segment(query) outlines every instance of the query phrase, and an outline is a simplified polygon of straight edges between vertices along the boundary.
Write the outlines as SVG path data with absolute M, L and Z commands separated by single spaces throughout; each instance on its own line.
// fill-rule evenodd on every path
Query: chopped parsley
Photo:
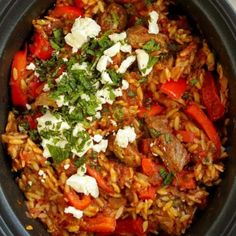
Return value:
M 162 134 L 161 132 L 156 130 L 157 129 L 151 128 L 149 130 L 151 136 L 154 138 L 160 137 Z
M 68 158 L 70 154 L 70 152 L 64 148 L 62 148 L 48 144 L 47 143 L 47 147 L 55 163 L 59 163 Z
M 150 53 L 151 52 L 155 51 L 160 50 L 160 45 L 153 39 L 150 40 L 146 43 L 144 44 L 143 49 Z
M 191 86 L 195 86 L 198 82 L 199 81 L 195 78 L 194 78 L 190 80 L 189 83 Z
M 168 185 L 172 183 L 174 176 L 172 172 L 167 173 L 169 172 L 165 172 L 167 171 L 163 168 L 161 168 L 159 172 L 161 177 L 162 177 L 163 181 L 163 185 Z

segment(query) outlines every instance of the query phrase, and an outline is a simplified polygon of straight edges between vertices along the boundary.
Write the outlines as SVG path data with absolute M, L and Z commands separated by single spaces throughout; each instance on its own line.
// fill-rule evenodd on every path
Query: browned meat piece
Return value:
M 144 27 L 140 25 L 139 25 L 131 27 L 127 31 L 128 41 L 130 45 L 134 48 L 140 48 L 146 43 L 152 39 L 156 41 L 160 46 L 160 50 L 162 51 L 167 48 L 168 39 L 167 36 L 164 35 L 160 33 L 158 35 L 150 34 L 149 34 L 147 29 Z
M 126 147 L 128 148 L 122 148 L 117 145 L 114 140 L 114 137 L 111 137 L 109 141 L 109 145 L 110 151 L 112 151 L 118 159 L 122 162 L 126 164 L 130 167 L 135 167 L 140 166 L 141 162 L 141 153 L 139 153 L 139 152 L 136 145 L 134 144 L 130 144 Z
M 174 172 L 178 172 L 182 171 L 184 167 L 189 161 L 189 156 L 186 149 L 184 147 L 178 139 L 172 134 L 171 130 L 168 126 L 168 120 L 163 116 L 155 116 L 157 117 L 147 118 L 146 120 L 150 133 L 155 140 L 154 144 L 151 148 L 152 152 L 155 153 L 155 149 L 157 148 L 164 154 L 160 156 L 162 160 L 165 164 L 169 171 Z
M 100 25 L 103 32 L 109 31 L 116 32 L 120 32 L 124 30 L 126 26 L 127 22 L 127 13 L 125 9 L 120 5 L 115 3 L 111 3 L 107 8 L 104 13 L 99 16 L 98 21 L 99 25 Z

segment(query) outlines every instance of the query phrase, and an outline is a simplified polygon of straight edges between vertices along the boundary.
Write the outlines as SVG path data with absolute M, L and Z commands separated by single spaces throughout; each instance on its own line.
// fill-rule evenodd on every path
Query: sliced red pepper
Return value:
M 213 76 L 211 72 L 206 72 L 205 74 L 205 78 L 203 83 L 201 91 L 203 104 L 206 108 L 210 119 L 214 121 L 219 119 L 224 116 L 225 110 L 225 108 L 223 104 L 222 104 L 219 96 L 217 90 Z
M 151 199 L 151 200 L 155 199 L 156 195 L 156 192 L 157 188 L 152 186 L 150 186 L 146 189 L 143 189 L 139 192 L 138 193 L 140 199 L 142 200 Z
M 180 172 L 176 174 L 176 178 L 173 182 L 174 185 L 179 187 L 181 189 L 195 189 L 196 187 L 196 185 L 195 176 L 193 172 L 184 170 L 185 171 Z
M 221 153 L 221 143 L 220 138 L 213 124 L 202 110 L 200 107 L 195 104 L 192 104 L 187 107 L 186 112 L 192 119 L 196 121 L 199 125 L 205 132 L 209 138 L 214 144 L 216 149 L 216 155 L 219 157 Z
M 179 130 L 175 132 L 180 135 L 182 139 L 183 142 L 189 143 L 194 141 L 195 135 L 193 132 L 185 130 Z
M 149 117 L 158 115 L 159 114 L 163 111 L 163 109 L 160 105 L 156 104 L 152 105 L 151 104 L 150 108 L 141 107 L 139 110 L 138 115 L 139 118 Z
M 177 99 L 181 98 L 184 93 L 185 92 L 187 88 L 187 84 L 185 79 L 181 78 L 177 81 L 169 81 L 162 85 L 160 89 L 160 90 L 171 98 L 173 99 Z
M 30 45 L 30 50 L 33 56 L 43 60 L 47 60 L 51 58 L 53 51 L 53 50 L 47 38 L 40 32 L 36 32 L 33 37 L 33 44 Z
M 56 8 L 51 11 L 50 15 L 55 18 L 59 18 L 63 17 L 69 19 L 74 20 L 74 19 L 79 17 L 82 16 L 82 12 L 80 8 L 71 6 L 57 6 Z
M 66 198 L 67 198 L 71 205 L 80 210 L 83 210 L 89 206 L 91 202 L 92 201 L 90 196 L 88 195 L 84 195 L 82 198 L 82 200 L 79 196 L 75 191 L 71 189 L 70 191 L 65 193 Z
M 25 47 L 25 49 L 16 53 L 13 59 L 11 71 L 11 81 L 10 79 L 11 93 L 12 101 L 13 105 L 18 106 L 25 106 L 27 103 L 27 97 L 26 88 L 25 88 L 21 85 L 23 84 L 22 81 L 24 78 L 24 74 L 26 70 L 27 62 L 27 47 Z
M 82 0 L 74 0 L 74 5 L 80 9 L 80 10 L 83 9 L 84 4 L 83 4 Z
M 95 178 L 97 182 L 99 187 L 105 191 L 105 192 L 110 193 L 112 194 L 114 191 L 112 187 L 107 184 L 107 183 L 99 173 L 94 169 L 89 166 L 87 166 L 87 171 L 89 175 Z
M 142 158 L 142 160 L 141 164 L 143 173 L 148 176 L 152 176 L 156 174 L 157 173 L 159 173 L 159 171 L 161 167 L 161 166 L 157 164 L 152 160 L 149 158 Z
M 44 85 L 44 83 L 38 80 L 35 80 L 30 82 L 28 88 L 29 86 L 29 91 L 30 95 L 34 98 L 38 97 L 43 91 Z
M 115 233 L 126 234 L 134 234 L 138 236 L 142 236 L 146 235 L 143 230 L 143 220 L 140 218 L 135 219 L 129 218 L 122 220 L 117 220 L 116 226 Z
M 98 233 L 111 233 L 115 231 L 116 225 L 116 219 L 112 217 L 100 215 L 97 216 L 92 218 L 86 218 L 84 224 L 81 225 L 82 230 L 84 231 Z

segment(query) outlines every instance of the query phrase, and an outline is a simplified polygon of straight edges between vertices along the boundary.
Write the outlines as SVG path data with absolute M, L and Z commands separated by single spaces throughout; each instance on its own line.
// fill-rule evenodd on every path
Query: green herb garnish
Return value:
M 150 40 L 146 43 L 144 44 L 143 49 L 147 51 L 147 52 L 151 52 L 155 51 L 160 50 L 160 45 L 153 39 Z

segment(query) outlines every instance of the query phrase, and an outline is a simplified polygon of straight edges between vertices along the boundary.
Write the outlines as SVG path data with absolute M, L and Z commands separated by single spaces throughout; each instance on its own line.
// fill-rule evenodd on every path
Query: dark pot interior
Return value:
M 184 10 L 198 23 L 199 27 L 210 44 L 215 50 L 218 57 L 221 62 L 230 81 L 230 110 L 228 115 L 231 119 L 231 123 L 229 135 L 229 142 L 227 147 L 230 157 L 226 162 L 226 171 L 223 176 L 223 180 L 219 186 L 214 189 L 213 194 L 210 199 L 208 207 L 196 217 L 195 221 L 189 230 L 185 235 L 206 235 L 210 236 L 225 235 L 236 235 L 236 230 L 235 226 L 236 222 L 236 160 L 234 156 L 236 153 L 236 130 L 235 126 L 236 122 L 236 85 L 236 17 L 226 2 L 209 0 L 202 1 L 196 0 L 179 0 Z M 53 0 L 15 0 L 10 1 L 0 0 L 0 70 L 0 133 L 3 133 L 6 122 L 8 112 L 10 108 L 8 83 L 11 61 L 14 54 L 21 46 L 32 30 L 31 21 L 40 15 L 53 4 Z M 23 202 L 23 196 L 16 184 L 10 169 L 10 159 L 4 152 L 4 148 L 1 144 L 0 149 L 0 181 L 1 185 L 0 192 L 0 235 L 14 236 L 33 235 L 48 235 L 43 226 L 37 221 L 27 218 L 25 214 L 26 208 Z M 28 233 L 24 227 L 29 224 L 33 226 L 33 230 Z

